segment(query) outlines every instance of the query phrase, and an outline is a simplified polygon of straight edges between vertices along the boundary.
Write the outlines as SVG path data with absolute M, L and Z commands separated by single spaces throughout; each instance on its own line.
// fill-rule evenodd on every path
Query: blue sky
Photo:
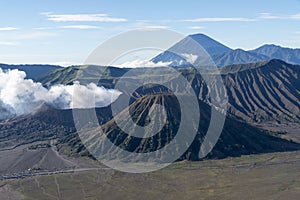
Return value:
M 153 0 L 149 1 L 135 0 L 116 0 L 112 1 L 104 0 L 12 0 L 0 2 L 1 11 L 0 32 L 0 63 L 44 63 L 68 65 L 73 64 L 82 64 L 89 53 L 102 42 L 116 35 L 128 30 L 147 27 L 155 27 L 168 28 L 184 34 L 204 33 L 232 48 L 252 49 L 266 43 L 272 43 L 287 47 L 300 48 L 300 0 L 280 0 L 276 1 L 258 0 L 212 0 L 208 1 L 194 0 L 177 1 L 165 0 Z

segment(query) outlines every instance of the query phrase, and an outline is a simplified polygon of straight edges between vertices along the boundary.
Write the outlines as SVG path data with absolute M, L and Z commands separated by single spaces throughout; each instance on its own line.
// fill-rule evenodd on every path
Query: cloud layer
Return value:
M 151 61 L 147 60 L 144 60 L 138 59 L 136 60 L 125 62 L 121 64 L 114 64 L 114 66 L 122 68 L 139 68 L 143 67 L 141 68 L 148 67 L 164 67 L 168 66 L 173 62 L 161 62 L 155 63 Z
M 270 19 L 268 20 L 275 19 L 283 19 L 296 20 L 300 20 L 300 13 L 295 14 L 291 15 L 276 15 L 269 13 L 261 13 L 259 18 L 264 19 Z
M 70 25 L 66 26 L 61 26 L 58 28 L 67 29 L 99 29 L 101 28 L 97 26 L 85 25 Z
M 59 14 L 45 13 L 41 13 L 45 15 L 46 15 L 49 21 L 62 22 L 125 22 L 128 20 L 124 18 L 119 18 L 111 17 L 106 14 Z
M 221 18 L 217 18 L 213 17 L 215 18 L 202 18 L 192 19 L 182 20 L 185 22 L 247 22 L 256 21 L 256 19 L 246 18 L 227 18 L 223 17 Z
M 19 29 L 15 27 L 0 27 L 0 31 L 14 31 Z
M 33 111 L 38 106 L 43 103 L 46 103 L 54 107 L 60 109 L 102 107 L 108 105 L 112 102 L 117 99 L 121 92 L 114 90 L 109 90 L 91 83 L 86 86 L 75 83 L 72 85 L 56 85 L 48 89 L 42 86 L 42 84 L 33 81 L 29 79 L 25 79 L 26 75 L 25 72 L 16 70 L 6 71 L 0 70 L 0 119 L 5 119 L 11 117 L 29 113 Z

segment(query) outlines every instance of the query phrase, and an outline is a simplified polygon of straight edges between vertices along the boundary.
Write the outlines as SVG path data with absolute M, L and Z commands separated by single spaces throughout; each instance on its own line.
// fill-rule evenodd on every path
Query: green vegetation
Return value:
M 42 83 L 46 86 L 52 85 L 61 84 L 67 85 L 79 80 L 83 84 L 93 82 L 98 82 L 100 78 L 101 79 L 99 83 L 101 85 L 105 87 L 110 88 L 112 87 L 112 84 L 114 84 L 116 80 L 114 79 L 121 76 L 125 73 L 126 73 L 128 69 L 123 69 L 111 67 L 105 68 L 107 67 L 94 66 L 90 66 L 84 65 L 82 66 L 73 66 L 52 71 L 44 77 L 39 80 Z

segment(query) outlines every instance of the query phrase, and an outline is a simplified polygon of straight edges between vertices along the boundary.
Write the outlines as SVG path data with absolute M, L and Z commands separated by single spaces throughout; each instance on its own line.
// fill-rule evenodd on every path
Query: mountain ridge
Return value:
M 144 139 L 131 136 L 131 134 L 123 132 L 115 122 L 115 118 L 102 125 L 101 129 L 106 135 L 108 139 L 118 147 L 130 152 L 141 153 L 152 152 L 162 148 L 174 139 L 180 122 L 178 120 L 186 113 L 180 113 L 180 109 L 176 105 L 176 97 L 171 94 L 158 94 L 154 95 L 147 95 L 139 98 L 128 107 L 131 112 L 132 120 L 137 119 L 137 123 L 142 126 L 148 123 L 148 115 L 152 115 L 153 119 L 158 118 L 161 113 L 157 113 L 150 109 L 151 105 L 158 103 L 165 106 L 167 115 L 167 121 L 161 131 L 155 135 Z M 281 151 L 291 151 L 298 150 L 300 144 L 278 138 L 271 135 L 267 132 L 252 126 L 244 122 L 240 122 L 227 115 L 222 133 L 216 145 L 206 158 L 217 159 L 228 157 L 234 157 L 244 155 L 262 153 L 267 153 Z M 201 114 L 198 132 L 190 147 L 182 155 L 178 160 L 200 160 L 199 155 L 200 147 L 203 141 L 209 126 L 212 108 L 203 102 L 199 101 L 200 113 Z M 84 143 L 88 145 L 88 149 L 95 149 L 94 144 L 100 145 L 103 141 L 98 140 L 97 128 L 87 133 L 89 137 Z M 92 150 L 96 155 L 113 154 L 110 149 L 104 149 L 102 153 L 101 149 Z M 122 120 L 122 124 L 126 125 L 128 119 L 122 117 L 122 112 L 115 117 Z M 164 153 L 160 154 L 157 152 L 158 160 L 164 160 Z M 153 129 L 145 129 L 144 136 Z M 134 132 L 135 127 L 129 130 Z M 186 130 L 185 135 L 191 132 Z M 81 141 L 77 137 L 77 143 Z M 118 157 L 117 154 L 112 157 Z M 189 127 L 193 129 L 196 127 Z
M 292 48 L 282 47 L 278 45 L 271 44 L 267 44 L 251 51 L 249 52 L 253 52 L 261 54 L 267 56 L 271 58 L 279 59 L 292 64 L 300 64 L 300 49 L 298 48 Z
M 229 112 L 249 122 L 260 122 L 269 120 L 278 121 L 299 121 L 300 117 L 299 104 L 297 99 L 300 99 L 300 66 L 289 64 L 277 59 L 256 63 L 232 65 L 220 69 L 216 72 L 202 72 L 207 76 L 213 76 L 216 74 L 220 74 L 226 87 L 229 92 Z M 201 101 L 209 102 L 209 91 L 205 82 L 201 76 L 194 68 L 180 67 L 182 68 L 176 68 L 182 75 L 188 79 Z M 71 73 L 66 76 L 62 73 L 53 73 L 53 75 L 48 76 L 43 83 L 49 85 L 62 83 L 65 84 L 72 84 L 76 75 Z M 116 73 L 116 77 L 106 76 L 100 80 L 98 85 L 113 89 L 120 76 L 129 81 L 132 78 L 142 78 L 126 76 L 124 69 L 119 69 L 121 73 Z M 144 94 L 151 91 L 156 92 L 163 90 L 154 87 L 141 92 Z M 158 70 L 156 74 L 155 68 L 149 69 L 153 74 L 159 76 L 162 72 L 163 68 Z M 65 68 L 66 73 L 72 71 L 72 69 Z M 142 71 L 147 69 L 131 69 Z M 91 80 L 91 77 L 88 77 L 87 81 Z M 118 70 L 116 67 L 114 70 Z
M 242 49 L 232 49 L 224 45 L 210 37 L 203 34 L 195 34 L 188 36 L 174 45 L 164 52 L 158 55 L 154 58 L 150 60 L 156 63 L 163 62 L 168 63 L 172 63 L 168 66 L 190 66 L 208 68 L 212 66 L 215 67 L 222 67 L 235 64 L 246 64 L 254 62 L 259 62 L 266 61 L 274 59 L 280 59 L 286 62 L 293 64 L 300 64 L 300 49 L 294 48 L 296 49 L 282 47 L 278 45 L 270 44 L 266 44 L 256 49 L 247 51 Z M 196 56 L 199 58 L 194 62 L 188 62 L 188 58 L 184 57 L 185 54 L 190 55 Z
M 164 52 L 151 59 L 152 62 L 157 63 L 161 62 L 165 63 L 167 62 L 171 62 L 170 66 L 177 66 L 175 65 L 184 66 L 195 66 L 205 64 L 205 62 L 212 63 L 210 59 L 212 56 L 225 53 L 233 50 L 226 46 L 206 35 L 202 34 L 192 34 L 194 35 L 189 35 L 174 45 Z M 196 58 L 191 61 L 193 62 L 189 61 L 189 56 L 193 56 Z
M 216 66 L 221 67 L 225 67 L 229 65 L 236 64 L 246 64 L 250 63 L 266 61 L 270 59 L 270 57 L 253 52 L 249 52 L 242 49 L 235 49 L 237 50 L 233 50 L 220 55 L 214 56 L 213 57 L 214 63 L 215 61 Z
M 4 64 L 0 63 L 0 68 L 2 68 L 4 70 L 12 70 L 16 69 L 22 71 L 23 71 L 26 73 L 26 77 L 27 79 L 31 79 L 36 81 L 40 78 L 45 77 L 49 72 L 62 68 L 61 66 L 55 65 L 48 65 L 32 64 L 28 64 L 14 65 Z

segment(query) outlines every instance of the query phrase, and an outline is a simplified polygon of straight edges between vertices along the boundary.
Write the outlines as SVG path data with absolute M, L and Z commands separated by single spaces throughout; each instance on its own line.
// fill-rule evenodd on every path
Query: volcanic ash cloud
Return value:
M 29 79 L 25 79 L 27 73 L 17 70 L 4 71 L 0 68 L 0 119 L 4 119 L 32 112 L 36 107 L 43 103 L 46 103 L 56 108 L 61 109 L 86 108 L 100 107 L 107 106 L 117 99 L 121 92 L 111 89 L 106 89 L 103 87 L 99 87 L 93 83 L 86 85 L 80 85 L 80 83 L 76 82 L 72 85 L 56 85 L 46 89 L 41 83 Z

